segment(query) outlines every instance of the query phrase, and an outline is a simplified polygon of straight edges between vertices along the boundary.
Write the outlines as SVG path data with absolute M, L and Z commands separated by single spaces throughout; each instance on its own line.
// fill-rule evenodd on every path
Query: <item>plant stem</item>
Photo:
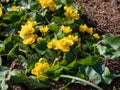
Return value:
M 66 78 L 73 79 L 86 83 L 91 86 L 97 89 L 98 90 L 103 90 L 103 89 L 96 85 L 92 83 L 81 78 L 76 77 L 68 75 L 60 75 L 61 78 Z

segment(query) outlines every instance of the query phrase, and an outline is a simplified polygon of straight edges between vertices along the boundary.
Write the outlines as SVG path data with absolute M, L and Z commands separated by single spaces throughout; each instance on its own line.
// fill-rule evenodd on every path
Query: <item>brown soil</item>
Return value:
M 103 32 L 105 34 L 111 33 L 117 36 L 120 36 L 120 0 L 81 0 L 83 6 L 85 10 L 85 13 L 87 13 L 91 19 L 97 22 L 97 29 L 99 32 Z

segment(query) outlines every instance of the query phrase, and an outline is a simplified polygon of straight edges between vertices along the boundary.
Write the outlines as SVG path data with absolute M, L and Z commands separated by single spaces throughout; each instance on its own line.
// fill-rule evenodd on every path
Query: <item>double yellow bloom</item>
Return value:
M 32 74 L 37 76 L 38 77 L 44 77 L 43 72 L 44 70 L 48 69 L 50 65 L 48 63 L 45 58 L 40 58 L 40 59 L 35 65 L 35 66 L 31 71 Z
M 48 8 L 52 11 L 55 11 L 56 9 L 56 5 L 54 1 L 52 0 L 38 0 L 38 1 L 41 5 L 43 8 Z
M 30 44 L 34 43 L 36 38 L 37 38 L 37 35 L 32 33 L 36 32 L 35 31 L 34 26 L 38 23 L 36 21 L 32 21 L 30 18 L 26 23 L 26 24 L 21 26 L 21 30 L 19 31 L 17 32 L 19 32 L 19 36 L 23 38 L 23 43 L 27 45 Z
M 64 9 L 66 12 L 63 14 L 68 18 L 74 19 L 78 20 L 80 18 L 79 15 L 78 11 L 73 8 L 74 7 L 69 6 L 65 6 Z
M 94 33 L 93 28 L 90 28 L 85 24 L 79 26 L 79 31 L 83 33 L 85 33 L 85 32 L 91 35 L 93 35 L 94 38 L 99 39 L 100 39 L 100 37 L 98 33 L 92 34 Z
M 48 32 L 49 29 L 48 26 L 41 26 L 43 25 L 39 26 L 39 29 L 41 33 L 45 33 Z
M 56 40 L 56 39 L 49 42 L 48 41 L 47 47 L 50 49 L 56 50 L 60 50 L 64 52 L 69 52 L 70 50 L 70 46 L 72 46 L 76 40 L 77 42 L 78 40 L 78 36 L 68 35 L 68 36 L 63 38 L 59 40 Z
M 93 28 L 90 28 L 85 24 L 79 26 L 79 31 L 84 33 L 85 32 L 86 32 L 91 35 L 93 34 Z
M 65 33 L 69 33 L 73 30 L 68 26 L 63 26 L 63 25 L 59 28 Z

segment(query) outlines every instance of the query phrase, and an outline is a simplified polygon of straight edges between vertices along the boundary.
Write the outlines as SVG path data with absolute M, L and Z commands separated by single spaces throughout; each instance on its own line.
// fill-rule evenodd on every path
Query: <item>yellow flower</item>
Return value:
M 54 11 L 55 11 L 57 7 L 56 4 L 53 3 L 53 4 L 49 6 L 49 10 Z
M 34 43 L 37 37 L 37 35 L 35 34 L 30 34 L 32 35 L 28 35 L 24 38 L 23 43 L 24 44 L 26 45 Z
M 33 21 L 30 19 L 29 18 L 25 25 L 23 25 L 22 24 L 21 29 L 22 30 L 18 31 L 20 37 L 24 38 L 26 35 L 33 34 L 35 31 L 34 26 L 38 23 L 35 21 Z
M 80 25 L 79 27 L 79 31 L 85 33 L 85 32 L 91 35 L 93 34 L 93 28 L 89 28 L 85 23 L 84 25 Z
M 68 35 L 68 37 L 66 37 L 74 41 L 78 41 L 78 36 L 77 35 L 73 36 L 74 35 Z
M 31 71 L 32 74 L 37 76 L 38 77 L 44 77 L 43 72 L 44 70 L 48 69 L 50 65 L 48 64 L 45 58 L 40 58 L 39 62 L 36 63 L 35 66 Z
M 37 42 L 40 42 L 44 40 L 42 37 L 38 37 L 37 40 Z
M 71 46 L 75 43 L 73 41 L 67 38 L 64 38 L 60 40 L 61 46 L 62 47 L 58 48 L 64 52 L 69 52 L 70 50 L 70 46 Z
M 47 45 L 48 49 L 52 49 L 53 47 L 53 42 L 51 40 L 50 43 L 49 41 Z
M 45 8 L 50 7 L 48 8 L 52 11 L 55 11 L 56 9 L 56 5 L 54 1 L 52 0 L 38 0 L 38 1 L 41 5 L 44 9 Z
M 100 39 L 100 37 L 98 33 L 94 33 L 96 34 L 93 34 L 93 37 L 96 39 Z
M 29 21 L 26 22 L 26 24 L 31 26 L 35 26 L 37 23 L 35 20 L 34 22 L 31 18 L 27 20 Z
M 21 37 L 25 37 L 23 36 L 34 33 L 35 31 L 34 27 L 32 25 L 26 24 L 27 25 L 22 25 L 21 27 L 21 31 L 17 31 L 19 32 L 19 36 Z
M 57 50 L 57 48 L 56 48 L 59 43 L 59 41 L 55 39 L 53 40 L 49 42 L 48 42 L 47 46 L 50 50 L 51 49 L 53 48 Z
M 70 6 L 65 6 L 64 9 L 66 12 L 64 14 L 67 18 L 76 19 L 76 20 L 80 18 L 77 10 L 74 9 Z
M 12 10 L 15 11 L 19 11 L 19 10 L 16 6 L 12 6 Z
M 87 28 L 86 32 L 91 35 L 93 34 L 93 28 Z
M 48 41 L 47 47 L 50 49 L 56 50 L 60 50 L 64 52 L 69 52 L 70 50 L 70 45 L 71 47 L 74 43 L 74 42 L 78 40 L 78 36 L 69 35 L 69 36 L 63 38 L 59 40 L 53 40 L 49 42 Z
M 63 26 L 63 25 L 59 28 L 65 33 L 69 33 L 73 30 L 68 26 Z
M 88 28 L 86 24 L 82 25 L 79 26 L 79 31 L 84 33 L 87 29 Z
M 0 17 L 1 17 L 3 13 L 2 8 L 0 8 Z
M 48 32 L 48 28 L 49 30 L 48 26 L 40 26 L 39 29 L 41 33 L 45 33 Z

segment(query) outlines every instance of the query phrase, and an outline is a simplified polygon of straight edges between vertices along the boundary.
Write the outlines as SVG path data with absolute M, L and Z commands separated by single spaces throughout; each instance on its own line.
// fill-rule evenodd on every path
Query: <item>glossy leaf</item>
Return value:
M 108 67 L 104 67 L 104 71 L 102 75 L 103 81 L 104 83 L 109 84 L 111 83 L 112 79 L 112 75 Z
M 85 58 L 78 60 L 77 63 L 83 65 L 92 65 L 92 66 L 96 64 L 100 59 L 101 58 L 93 57 L 89 55 L 90 56 L 88 56 Z

